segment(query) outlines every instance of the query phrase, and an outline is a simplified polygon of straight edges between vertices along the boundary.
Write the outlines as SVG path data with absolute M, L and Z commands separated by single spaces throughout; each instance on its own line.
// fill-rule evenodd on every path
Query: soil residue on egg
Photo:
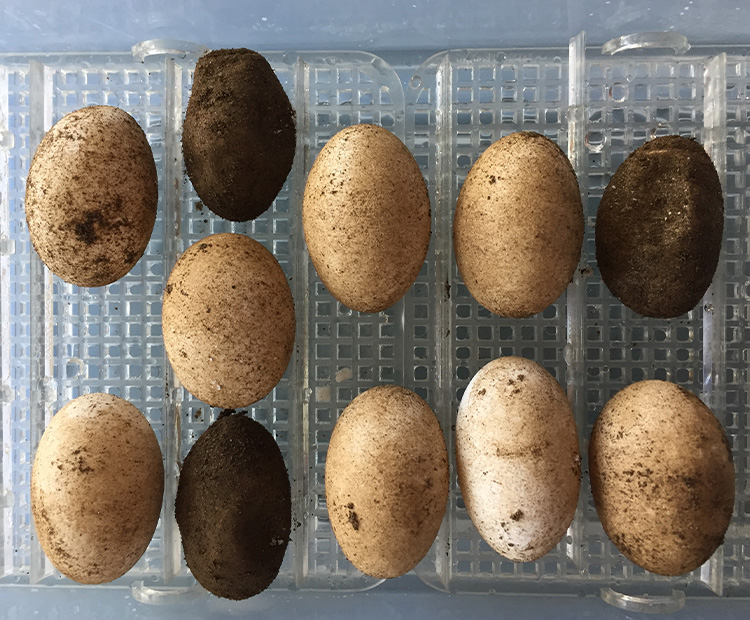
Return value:
M 276 578 L 283 560 L 291 529 L 291 489 L 282 455 L 272 435 L 260 424 L 242 414 L 233 414 L 226 409 L 197 441 L 185 459 L 181 473 L 175 505 L 175 514 L 182 538 L 187 564 L 200 584 L 215 595 L 234 600 L 246 599 L 266 589 Z
M 653 140 L 634 151 L 616 171 L 604 193 L 597 212 L 596 229 L 596 257 L 603 280 L 613 295 L 634 311 L 647 317 L 672 318 L 686 313 L 698 304 L 711 283 L 718 263 L 722 242 L 724 214 L 721 184 L 713 163 L 701 145 L 693 140 L 678 136 L 665 136 Z
M 225 49 L 209 52 L 198 61 L 192 90 L 185 117 L 182 142 L 185 165 L 191 181 L 203 204 L 221 217 L 235 221 L 254 220 L 269 207 L 281 189 L 292 166 L 296 145 L 295 114 L 283 87 L 263 55 L 247 49 Z

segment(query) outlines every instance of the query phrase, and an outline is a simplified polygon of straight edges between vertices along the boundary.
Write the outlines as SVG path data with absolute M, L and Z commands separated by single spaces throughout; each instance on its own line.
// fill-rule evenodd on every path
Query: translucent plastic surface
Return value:
M 582 35 L 562 49 L 446 51 L 415 67 L 405 92 L 396 73 L 379 58 L 362 52 L 282 52 L 266 54 L 297 111 L 298 145 L 293 171 L 271 209 L 256 221 L 240 225 L 220 219 L 203 206 L 183 171 L 180 138 L 198 47 L 173 41 L 142 43 L 132 53 L 0 56 L 0 399 L 2 410 L 2 546 L 0 583 L 68 584 L 45 558 L 36 541 L 29 506 L 29 474 L 34 451 L 48 420 L 65 402 L 86 391 L 108 391 L 130 399 L 150 419 L 163 450 L 167 475 L 163 514 L 147 554 L 115 585 L 132 586 L 137 600 L 156 603 L 202 596 L 184 563 L 172 509 L 181 459 L 218 413 L 188 394 L 171 374 L 161 339 L 161 297 L 169 270 L 183 250 L 206 235 L 227 230 L 248 234 L 272 250 L 287 274 L 295 298 L 298 327 L 295 354 L 283 380 L 269 396 L 251 408 L 251 415 L 273 432 L 285 456 L 293 491 L 293 535 L 275 589 L 363 590 L 379 582 L 360 573 L 344 558 L 328 523 L 323 484 L 326 448 L 338 415 L 355 395 L 379 383 L 398 383 L 416 391 L 434 407 L 443 427 L 454 473 L 447 515 L 432 550 L 414 572 L 436 589 L 460 592 L 606 593 L 606 600 L 630 610 L 679 608 L 686 594 L 750 595 L 747 533 L 749 524 L 746 320 L 748 316 L 747 179 L 745 144 L 749 115 L 750 63 L 732 49 L 658 49 L 651 38 L 613 42 L 606 51 L 586 47 Z M 645 377 L 672 380 L 702 396 L 725 426 L 734 452 L 737 475 L 736 509 L 724 546 L 702 568 L 680 578 L 657 577 L 634 566 L 607 540 L 593 508 L 585 464 L 587 437 L 603 404 L 620 388 Z M 554 551 L 536 562 L 518 564 L 505 560 L 482 541 L 467 515 L 455 477 L 452 430 L 461 394 L 475 372 L 494 357 L 512 354 L 534 359 L 548 369 L 566 389 L 574 408 L 585 462 L 579 508 L 566 537 Z M 146 254 L 130 274 L 108 287 L 84 290 L 64 283 L 45 269 L 30 246 L 22 205 L 30 158 L 45 131 L 66 112 L 95 103 L 118 105 L 134 115 L 148 135 L 159 171 L 160 202 L 156 227 Z M 566 150 L 578 174 L 586 216 L 586 234 L 580 267 L 567 291 L 541 314 L 520 321 L 490 315 L 468 295 L 452 256 L 451 223 L 457 195 L 472 163 L 495 139 L 524 128 L 544 133 Z M 393 308 L 375 315 L 358 314 L 338 304 L 320 282 L 306 254 L 299 215 L 306 176 L 319 150 L 340 128 L 360 121 L 383 125 L 405 141 L 425 173 L 433 208 L 433 234 L 427 259 L 415 285 Z M 714 284 L 699 307 L 673 321 L 645 319 L 626 309 L 602 284 L 594 256 L 594 226 L 598 202 L 612 173 L 631 151 L 653 137 L 673 133 L 697 137 L 713 157 L 726 191 L 725 241 Z

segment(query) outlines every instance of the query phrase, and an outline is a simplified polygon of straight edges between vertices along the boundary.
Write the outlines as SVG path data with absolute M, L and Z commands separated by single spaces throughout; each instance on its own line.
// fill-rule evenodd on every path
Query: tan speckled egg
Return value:
M 593 428 L 589 450 L 589 468 L 593 497 L 598 515 L 606 533 L 621 552 L 634 563 L 651 572 L 672 576 L 683 574 L 702 566 L 722 543 L 733 512 L 735 487 L 733 459 L 726 435 L 719 421 L 698 397 L 677 385 L 662 381 L 648 380 L 635 383 L 618 392 L 604 407 Z
M 346 306 L 361 312 L 379 312 L 393 305 L 405 294 L 415 281 L 424 262 L 429 243 L 431 222 L 429 198 L 424 180 L 418 165 L 404 144 L 390 132 L 378 126 L 362 124 L 349 127 L 333 136 L 319 154 L 308 177 L 303 200 L 303 227 L 309 254 L 320 278 L 334 297 Z
M 413 569 L 429 550 L 437 534 L 445 512 L 449 485 L 449 471 L 446 447 L 438 421 L 429 406 L 416 394 L 402 387 L 388 385 L 373 388 L 361 394 L 352 401 L 336 423 L 328 448 L 325 473 L 326 502 L 333 531 L 346 557 L 362 572 L 378 578 L 396 577 Z
M 143 555 L 155 531 L 161 510 L 164 482 L 162 456 L 156 436 L 145 416 L 129 402 L 109 394 L 95 393 L 79 397 L 69 402 L 52 418 L 39 443 L 33 463 L 30 492 L 32 515 L 41 547 L 54 566 L 67 577 L 81 583 L 96 584 L 109 582 L 125 574 Z
M 584 229 L 583 211 L 576 176 L 565 154 L 554 142 L 535 132 L 518 132 L 496 141 L 474 163 L 462 187 L 454 216 L 453 235 L 454 251 L 459 271 L 469 291 L 478 302 L 496 315 L 518 318 L 527 317 L 542 311 L 561 295 L 572 278 L 580 258 Z
M 472 379 L 461 400 L 456 425 L 456 449 L 458 480 L 468 514 L 482 537 L 496 551 L 514 561 L 533 561 L 543 556 L 558 544 L 572 521 L 577 505 L 580 483 L 580 456 L 576 427 L 569 401 L 557 381 L 540 365 L 521 357 L 503 357 L 488 363 Z
M 209 236 L 194 244 L 183 254 L 174 266 L 165 289 L 162 313 L 163 336 L 167 355 L 178 378 L 190 393 L 212 406 L 227 408 L 239 408 L 247 406 L 266 396 L 282 378 L 290 360 L 295 338 L 295 319 L 293 298 L 283 270 L 271 253 L 259 243 L 242 234 L 223 233 Z
M 156 169 L 151 149 L 143 131 L 133 117 L 121 109 L 109 106 L 91 106 L 67 114 L 50 129 L 42 140 L 32 160 L 26 186 L 25 209 L 32 244 L 46 266 L 66 282 L 87 287 L 103 286 L 119 279 L 132 269 L 145 251 L 155 223 L 158 197 Z

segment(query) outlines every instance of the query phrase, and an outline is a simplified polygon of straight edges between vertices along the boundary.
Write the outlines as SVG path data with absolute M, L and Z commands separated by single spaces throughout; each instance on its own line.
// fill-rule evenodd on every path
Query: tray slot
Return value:
M 571 283 L 566 290 L 567 310 L 567 342 L 564 349 L 564 358 L 567 366 L 565 380 L 567 387 L 567 394 L 571 404 L 578 432 L 582 472 L 587 462 L 587 442 L 581 431 L 585 426 L 586 415 L 584 351 L 583 342 L 585 307 L 585 278 L 588 273 L 586 252 L 582 250 L 582 256 Z M 577 177 L 582 200 L 585 205 L 588 187 L 584 161 L 585 157 L 585 33 L 581 33 L 570 40 L 568 67 L 568 147 L 567 154 Z M 581 571 L 585 570 L 583 554 L 584 506 L 585 492 L 580 491 L 576 513 L 568 531 L 567 555 Z M 582 487 L 588 480 L 582 476 Z
M 32 294 L 30 312 L 31 353 L 30 362 L 31 391 L 30 396 L 30 455 L 32 463 L 40 437 L 55 412 L 55 403 L 57 399 L 57 387 L 54 376 L 54 356 L 52 292 L 53 278 L 51 272 L 47 270 L 36 252 L 32 251 L 30 273 Z M 31 61 L 29 67 L 29 88 L 30 110 L 29 152 L 34 153 L 46 132 L 52 125 L 52 109 L 51 105 L 53 72 L 50 68 L 38 61 Z M 29 513 L 31 536 L 31 563 L 29 580 L 32 585 L 51 575 L 54 569 L 40 547 Z

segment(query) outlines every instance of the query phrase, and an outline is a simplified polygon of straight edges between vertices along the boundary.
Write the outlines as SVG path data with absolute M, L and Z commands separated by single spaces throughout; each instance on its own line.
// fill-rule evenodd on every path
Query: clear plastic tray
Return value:
M 582 34 L 563 49 L 443 51 L 414 68 L 405 89 L 395 71 L 377 57 L 361 52 L 265 52 L 297 111 L 298 145 L 293 171 L 271 210 L 253 223 L 239 224 L 222 220 L 203 207 L 184 173 L 180 144 L 181 125 L 200 47 L 172 41 L 143 42 L 127 54 L 0 55 L 0 403 L 2 407 L 2 541 L 0 584 L 71 585 L 55 571 L 38 546 L 30 516 L 29 477 L 34 451 L 49 418 L 68 400 L 86 391 L 108 391 L 130 399 L 150 420 L 162 445 L 167 475 L 162 517 L 146 554 L 115 586 L 131 587 L 137 600 L 158 603 L 204 595 L 186 569 L 172 512 L 180 461 L 218 412 L 189 396 L 171 373 L 161 338 L 161 294 L 172 265 L 183 249 L 208 234 L 230 230 L 249 234 L 272 250 L 286 272 L 295 298 L 298 325 L 295 354 L 283 380 L 270 396 L 250 408 L 253 416 L 273 432 L 285 456 L 293 491 L 293 535 L 275 588 L 350 591 L 367 589 L 380 583 L 356 570 L 343 556 L 328 523 L 323 484 L 326 447 L 338 415 L 356 394 L 380 383 L 400 383 L 426 397 L 442 423 L 454 467 L 452 427 L 462 391 L 476 371 L 495 356 L 515 354 L 539 361 L 567 388 L 578 424 L 585 469 L 579 508 L 567 536 L 555 550 L 537 562 L 517 564 L 498 556 L 480 538 L 467 516 L 454 475 L 446 518 L 431 552 L 414 571 L 427 585 L 452 592 L 599 593 L 610 602 L 631 609 L 674 610 L 688 594 L 750 596 L 748 460 L 746 321 L 749 312 L 745 142 L 750 117 L 750 64 L 735 48 L 688 50 L 684 38 L 671 34 L 614 40 L 603 49 L 586 48 Z M 586 442 L 597 414 L 614 391 L 643 378 L 669 379 L 699 394 L 713 409 L 730 435 L 737 473 L 736 510 L 723 547 L 700 569 L 680 578 L 657 577 L 632 565 L 608 541 L 594 512 L 585 465 Z M 470 297 L 452 260 L 451 218 L 461 184 L 476 157 L 496 139 L 523 128 L 542 132 L 566 149 L 578 174 L 586 215 L 584 254 L 574 281 L 556 303 L 535 317 L 515 321 L 491 315 Z M 117 105 L 131 113 L 146 131 L 157 162 L 160 196 L 157 224 L 145 255 L 131 273 L 107 287 L 80 290 L 50 274 L 30 247 L 22 200 L 30 159 L 44 132 L 65 113 L 96 102 Z M 426 175 L 433 207 L 433 234 L 427 259 L 415 285 L 392 309 L 373 315 L 355 313 L 337 303 L 320 282 L 306 253 L 299 215 L 306 176 L 321 146 L 342 127 L 360 122 L 381 124 L 406 141 Z M 726 191 L 725 241 L 715 281 L 701 306 L 674 321 L 643 319 L 622 306 L 601 283 L 592 247 L 596 206 L 612 173 L 631 151 L 651 137 L 671 133 L 698 137 L 714 159 Z

